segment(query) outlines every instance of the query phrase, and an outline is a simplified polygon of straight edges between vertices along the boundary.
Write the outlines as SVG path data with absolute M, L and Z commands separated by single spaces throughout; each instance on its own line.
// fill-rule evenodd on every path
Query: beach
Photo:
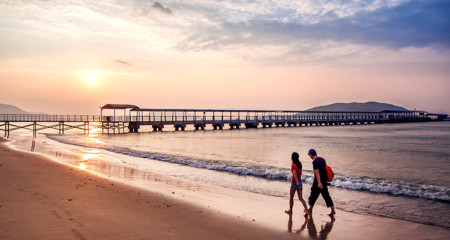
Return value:
M 74 166 L 59 163 L 39 154 L 14 150 L 6 146 L 4 142 L 0 145 L 0 216 L 0 239 L 295 239 L 434 239 L 449 239 L 450 231 L 443 228 L 393 219 L 346 212 L 337 208 L 338 215 L 333 219 L 326 215 L 329 210 L 320 205 L 316 205 L 312 218 L 305 218 L 300 215 L 299 202 L 294 206 L 294 213 L 291 218 L 283 212 L 288 203 L 284 199 L 263 197 L 258 194 L 222 188 L 216 189 L 201 185 L 186 187 L 186 183 L 169 180 L 172 184 L 152 182 L 152 190 L 140 188 L 102 177 Z M 164 189 L 169 185 L 171 189 Z
M 239 221 L 187 203 L 171 199 L 156 192 L 143 191 L 139 189 L 95 176 L 82 170 L 53 162 L 42 156 L 11 150 L 2 145 L 0 149 L 0 182 L 2 186 L 0 190 L 0 239 L 274 239 L 278 238 L 289 239 L 289 234 L 265 230 L 252 223 Z

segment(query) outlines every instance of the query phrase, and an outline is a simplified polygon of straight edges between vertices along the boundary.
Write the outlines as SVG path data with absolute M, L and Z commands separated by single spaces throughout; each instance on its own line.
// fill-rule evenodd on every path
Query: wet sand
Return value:
M 290 217 L 283 212 L 287 205 L 287 200 L 234 190 L 224 189 L 217 191 L 204 187 L 198 191 L 206 192 L 196 195 L 192 189 L 186 190 L 184 185 L 179 183 L 170 185 L 179 188 L 163 189 L 159 184 L 152 184 L 153 190 L 149 191 L 97 176 L 87 171 L 53 161 L 41 155 L 13 150 L 0 143 L 0 239 L 194 239 L 309 239 L 313 238 L 330 239 L 449 239 L 450 231 L 442 228 L 385 218 L 349 213 L 337 210 L 338 214 L 332 219 L 326 215 L 329 210 L 319 205 L 314 208 L 313 218 L 305 218 L 298 213 Z M 297 200 L 293 211 L 300 212 L 300 205 Z M 184 201 L 184 197 L 189 197 L 190 201 Z

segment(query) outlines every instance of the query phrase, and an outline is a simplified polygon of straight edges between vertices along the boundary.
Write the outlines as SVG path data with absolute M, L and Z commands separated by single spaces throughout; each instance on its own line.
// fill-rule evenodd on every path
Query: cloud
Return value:
M 319 23 L 311 28 L 306 28 L 307 32 L 316 38 L 323 37 L 333 40 L 359 43 L 382 46 L 390 48 L 419 47 L 431 46 L 435 44 L 450 47 L 450 7 L 450 1 L 412 1 L 391 8 L 384 7 L 371 12 L 361 12 L 351 17 L 345 18 L 323 23 Z
M 446 0 L 438 0 L 428 1 L 415 0 L 392 6 L 387 5 L 374 8 L 365 8 L 344 16 L 335 12 L 343 10 L 338 8 L 320 13 L 316 20 L 307 23 L 300 21 L 301 17 L 295 19 L 291 17 L 288 21 L 283 21 L 281 17 L 277 18 L 271 18 L 260 16 L 243 21 L 231 22 L 227 20 L 222 20 L 215 25 L 204 27 L 193 33 L 180 43 L 179 48 L 185 50 L 217 49 L 230 47 L 247 46 L 262 46 L 266 45 L 279 46 L 295 45 L 297 43 L 304 45 L 310 43 L 314 44 L 320 42 L 339 42 L 349 44 L 367 45 L 386 48 L 397 49 L 408 47 L 423 47 L 439 45 L 450 49 L 450 2 Z
M 119 60 L 114 60 L 114 62 L 125 65 L 131 65 L 131 64 L 125 61 Z
M 164 7 L 163 5 L 158 2 L 152 2 L 154 3 L 150 3 L 145 6 L 144 7 L 142 10 L 142 15 L 147 16 L 150 12 L 154 11 L 158 11 L 157 12 L 169 15 L 173 14 L 173 11 L 169 8 Z
M 152 7 L 152 8 L 157 9 L 160 11 L 162 11 L 164 13 L 168 14 L 172 14 L 172 10 L 168 8 L 163 7 L 159 2 L 154 2 L 153 6 Z

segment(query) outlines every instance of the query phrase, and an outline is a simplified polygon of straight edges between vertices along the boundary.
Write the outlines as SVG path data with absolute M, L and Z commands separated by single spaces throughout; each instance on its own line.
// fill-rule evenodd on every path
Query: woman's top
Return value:
M 297 177 L 300 183 L 301 181 L 301 173 L 302 169 L 301 168 L 299 169 L 296 164 L 293 163 L 291 166 L 291 172 L 292 174 L 291 183 L 295 183 L 296 182 L 294 176 L 294 171 L 298 172 L 297 173 Z

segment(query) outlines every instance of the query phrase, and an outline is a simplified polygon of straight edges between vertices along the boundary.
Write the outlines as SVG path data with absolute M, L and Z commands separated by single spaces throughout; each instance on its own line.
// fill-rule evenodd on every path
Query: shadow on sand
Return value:
M 318 233 L 315 225 L 314 220 L 312 216 L 306 217 L 304 217 L 304 222 L 300 228 L 296 230 L 296 229 L 291 228 L 293 227 L 292 214 L 289 214 L 288 227 L 288 231 L 294 233 L 299 234 L 305 230 L 307 227 L 309 236 L 313 239 L 319 239 L 326 240 L 328 236 L 331 231 L 332 230 L 335 219 L 334 217 L 330 217 L 330 221 L 325 224 L 326 225 L 321 225 L 321 229 Z

